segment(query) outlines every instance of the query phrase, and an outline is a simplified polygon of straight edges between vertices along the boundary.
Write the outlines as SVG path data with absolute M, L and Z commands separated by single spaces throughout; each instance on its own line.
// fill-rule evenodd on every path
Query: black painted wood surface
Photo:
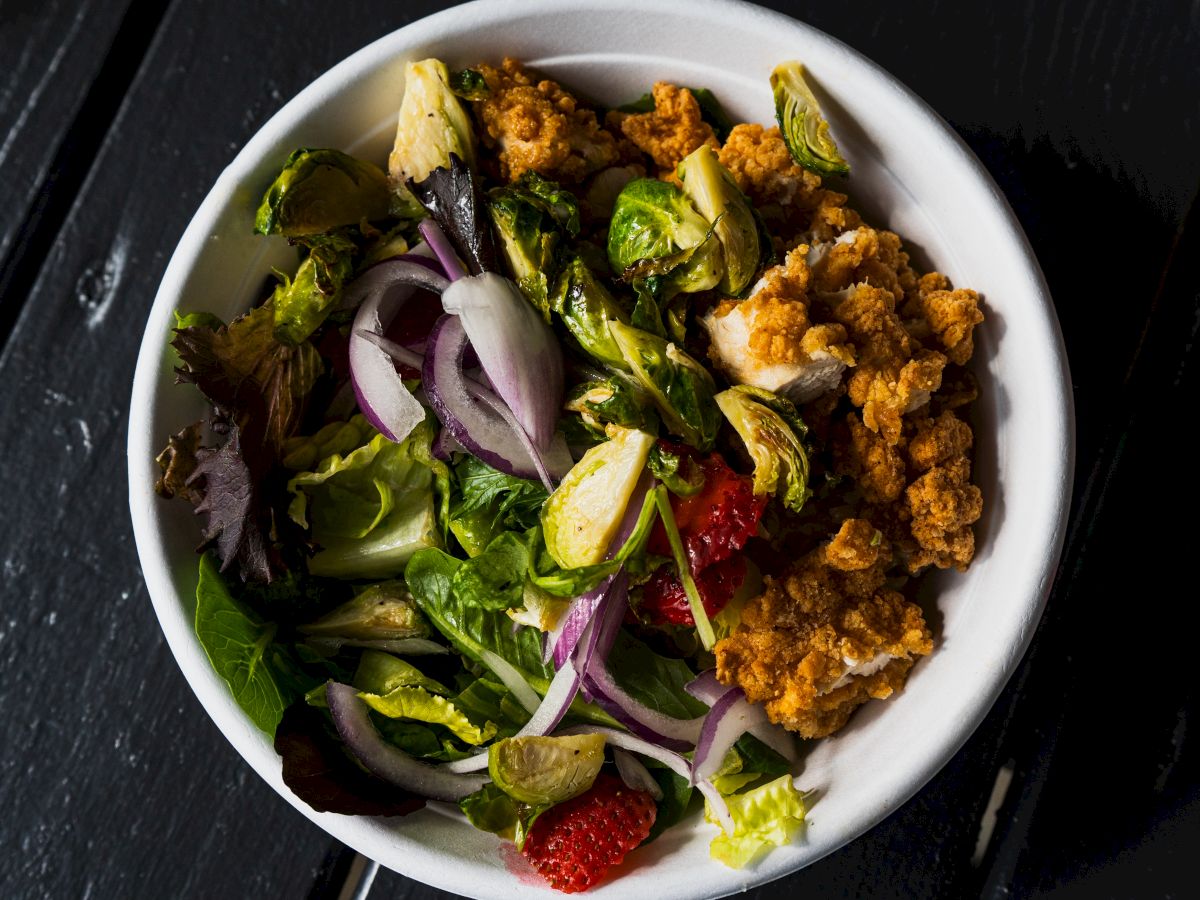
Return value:
M 0 897 L 332 897 L 343 868 L 333 842 L 262 784 L 211 725 L 175 667 L 149 606 L 127 522 L 124 447 L 129 386 L 141 326 L 174 243 L 221 169 L 270 114 L 322 71 L 373 39 L 446 4 L 255 3 L 112 0 L 73 4 L 0 2 L 0 553 Z M 812 867 L 750 896 L 1186 896 L 1194 893 L 1186 864 L 1200 841 L 1200 751 L 1191 649 L 1197 591 L 1190 579 L 1194 500 L 1189 425 L 1198 402 L 1195 336 L 1200 316 L 1200 220 L 1189 214 L 1200 179 L 1200 6 L 1180 2 L 934 3 L 864 1 L 850 4 L 774 4 L 841 39 L 885 66 L 938 110 L 971 144 L 1012 202 L 1045 268 L 1068 346 L 1078 413 L 1078 464 L 1072 526 L 1058 582 L 1032 650 L 980 730 L 931 783 L 878 828 Z M 1002 765 L 1015 773 L 980 864 L 972 865 L 981 814 Z M 423 898 L 448 895 L 382 871 L 370 896 Z

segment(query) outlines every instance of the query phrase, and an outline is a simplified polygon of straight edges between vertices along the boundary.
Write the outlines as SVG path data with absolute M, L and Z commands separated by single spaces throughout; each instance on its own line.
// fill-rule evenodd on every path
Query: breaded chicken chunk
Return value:
M 716 149 L 720 146 L 711 126 L 702 120 L 699 103 L 688 89 L 679 87 L 666 82 L 656 82 L 651 90 L 656 108 L 646 113 L 609 112 L 607 124 L 618 129 L 643 152 L 649 155 L 663 174 L 672 174 L 678 163 L 704 143 Z
M 855 350 L 858 364 L 847 385 L 851 402 L 862 409 L 862 418 L 867 427 L 881 434 L 889 444 L 896 444 L 900 439 L 903 415 L 924 406 L 940 385 L 946 357 L 937 351 L 923 349 L 908 333 L 895 311 L 895 299 L 889 290 L 864 283 L 853 285 L 836 295 L 815 295 L 826 303 L 833 318 L 844 325 Z
M 971 471 L 970 454 L 973 438 L 970 426 L 956 417 L 952 411 L 945 410 L 936 418 L 923 417 L 914 422 L 914 432 L 908 442 L 907 453 L 912 470 L 922 473 L 905 490 L 905 507 L 901 513 L 917 546 L 907 554 L 906 565 L 912 573 L 930 565 L 945 568 L 965 569 L 974 554 L 974 535 L 970 526 L 978 520 L 982 511 L 982 493 L 970 480 Z
M 983 321 L 984 315 L 980 308 L 978 293 L 969 289 L 950 290 L 949 280 L 939 273 L 934 272 L 922 277 L 914 290 L 908 292 L 908 300 L 902 310 L 911 333 L 923 342 L 931 337 L 951 361 L 964 366 L 974 352 L 973 335 L 974 327 Z
M 808 242 L 831 241 L 838 235 L 861 224 L 861 218 L 846 205 L 846 195 L 824 188 L 819 176 L 795 164 L 777 126 L 767 129 L 757 124 L 739 124 L 732 129 L 718 155 L 719 160 L 731 173 L 739 187 L 769 222 L 784 229 L 785 245 L 794 246 L 798 239 Z
M 514 59 L 506 58 L 499 69 L 485 64 L 478 66 L 489 88 L 489 95 L 476 105 L 483 143 L 489 148 L 498 147 L 501 176 L 513 181 L 530 168 L 549 179 L 572 184 L 582 181 L 586 176 L 615 162 L 618 154 L 614 137 L 600 126 L 593 111 L 579 106 L 575 98 L 550 79 L 538 79 Z
M 724 300 L 700 320 L 711 337 L 710 358 L 733 382 L 751 385 L 784 395 L 796 403 L 807 402 L 838 386 L 844 369 L 855 362 L 853 350 L 847 343 L 846 329 L 840 324 L 815 324 L 810 321 L 807 294 L 810 275 L 805 259 L 807 248 L 803 245 L 788 253 L 784 263 L 768 270 L 745 301 Z
M 883 699 L 902 687 L 916 657 L 932 652 L 932 639 L 919 608 L 884 586 L 884 573 L 892 558 L 881 533 L 864 519 L 849 519 L 829 543 L 802 558 L 784 579 L 768 579 L 764 593 L 747 604 L 737 631 L 716 645 L 717 675 L 721 682 L 741 687 L 750 701 L 763 704 L 769 719 L 807 738 L 823 737 L 842 727 L 856 708 L 871 698 Z
M 834 241 L 816 245 L 809 252 L 809 264 L 813 271 L 813 285 L 815 290 L 823 292 L 839 292 L 854 284 L 865 283 L 888 290 L 892 295 L 896 304 L 902 303 L 910 292 L 916 293 L 918 283 L 916 275 L 909 266 L 909 256 L 902 250 L 899 236 L 892 232 L 861 226 L 838 235 Z
M 857 414 L 851 413 L 846 416 L 843 424 L 835 430 L 833 444 L 834 472 L 851 478 L 861 491 L 865 500 L 871 504 L 883 504 L 895 502 L 903 493 L 907 484 L 905 461 L 897 447 L 889 444 L 881 435 L 867 428 Z

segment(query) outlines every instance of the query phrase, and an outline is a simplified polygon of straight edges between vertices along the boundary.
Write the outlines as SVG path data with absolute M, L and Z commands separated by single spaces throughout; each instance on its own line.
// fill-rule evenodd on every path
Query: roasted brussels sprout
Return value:
M 489 213 L 514 279 L 526 297 L 550 321 L 550 291 L 557 268 L 564 231 L 573 236 L 579 232 L 579 214 L 577 202 L 571 193 L 544 179 L 531 170 L 524 173 L 519 181 L 507 186 L 495 188 L 488 194 L 487 204 Z
M 760 259 L 760 240 L 756 221 L 749 202 L 709 145 L 703 144 L 678 164 L 677 174 L 683 183 L 683 189 L 696 208 L 708 221 L 723 251 L 724 271 L 719 286 L 722 291 L 733 296 L 741 295 L 750 284 L 759 267 Z
M 615 536 L 646 463 L 647 457 L 655 439 L 652 435 L 633 429 L 608 426 L 609 440 L 588 450 L 569 472 L 542 508 L 541 519 L 547 551 L 556 564 L 566 570 L 602 562 Z
M 266 235 L 275 234 L 293 237 L 321 234 L 335 228 L 388 217 L 391 199 L 386 176 L 377 166 L 332 149 L 298 149 L 289 156 L 282 170 L 265 194 L 256 215 L 255 232 Z
M 680 436 L 688 444 L 703 451 L 712 447 L 719 424 L 719 413 L 714 403 L 715 385 L 709 372 L 685 352 L 663 338 L 615 321 L 609 325 L 627 365 L 654 400 L 663 423 L 669 431 Z
M 579 413 L 587 427 L 603 436 L 605 424 L 612 424 L 649 432 L 657 432 L 658 420 L 654 408 L 654 401 L 646 390 L 633 377 L 622 373 L 615 372 L 579 384 L 569 393 L 565 409 Z
M 415 605 L 403 581 L 393 580 L 371 585 L 347 602 L 308 625 L 300 626 L 299 630 L 307 635 L 355 640 L 390 640 L 428 637 L 431 632 L 430 626 Z
M 791 155 L 797 164 L 822 176 L 849 174 L 849 167 L 829 133 L 829 126 L 823 115 L 817 100 L 805 80 L 803 65 L 798 61 L 790 61 L 777 65 L 770 77 L 779 127 Z
M 352 240 L 335 232 L 327 236 L 321 236 L 311 239 L 309 256 L 302 262 L 294 277 L 290 279 L 283 275 L 281 282 L 276 288 L 272 300 L 275 325 L 274 332 L 277 340 L 294 345 L 305 340 L 320 326 L 335 307 L 344 283 L 350 279 L 354 270 L 354 257 L 358 248 Z
M 604 285 L 578 256 L 574 256 L 564 266 L 559 276 L 552 307 L 558 313 L 567 329 L 587 354 L 600 363 L 625 368 L 624 359 L 609 330 L 609 323 L 614 321 L 629 322 L 629 316 Z
M 667 294 L 703 291 L 717 286 L 722 276 L 721 248 L 708 223 L 692 206 L 687 197 L 672 183 L 641 177 L 628 183 L 617 198 L 609 228 L 607 249 L 610 265 L 615 275 L 627 281 L 655 276 L 664 279 Z
M 808 431 L 791 403 L 765 390 L 744 385 L 739 385 L 715 395 L 715 399 L 722 412 L 741 438 L 754 464 L 754 493 L 775 495 L 790 509 L 798 513 L 812 493 L 808 486 L 809 472 L 808 451 L 803 441 Z
M 449 166 L 450 154 L 455 154 L 473 168 L 475 160 L 475 137 L 470 117 L 450 87 L 450 77 L 446 65 L 435 58 L 407 64 L 405 74 L 405 90 L 400 109 L 396 137 L 389 159 L 388 171 L 394 188 L 404 199 L 409 199 L 405 186 L 409 180 L 422 181 L 436 168 Z
M 579 795 L 591 787 L 604 762 L 605 737 L 599 733 L 567 736 L 524 736 L 500 740 L 490 746 L 488 770 L 495 785 L 515 800 L 532 805 L 542 805 L 558 803 Z

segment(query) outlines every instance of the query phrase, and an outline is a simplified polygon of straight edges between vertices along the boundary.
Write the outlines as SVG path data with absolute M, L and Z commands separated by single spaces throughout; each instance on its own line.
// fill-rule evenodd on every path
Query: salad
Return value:
M 832 735 L 862 703 L 892 695 L 935 642 L 913 595 L 922 571 L 968 566 L 983 498 L 971 480 L 972 431 L 962 415 L 979 390 L 966 367 L 982 315 L 978 294 L 914 269 L 897 235 L 868 225 L 826 181 L 850 173 L 798 61 L 771 72 L 778 127 L 732 123 L 711 91 L 662 83 L 627 105 L 603 111 L 511 59 L 454 71 L 433 58 L 408 64 L 395 144 L 385 167 L 332 149 L 299 148 L 286 159 L 247 229 L 296 246 L 300 258 L 251 310 L 227 323 L 204 311 L 179 311 L 172 339 L 179 379 L 203 391 L 212 413 L 168 440 L 157 492 L 191 502 L 202 523 L 195 626 L 198 639 L 244 712 L 275 741 L 286 785 L 318 812 L 401 817 L 431 802 L 457 804 L 471 825 L 510 840 L 551 887 L 570 893 L 616 875 L 627 854 L 701 809 L 712 828 L 711 856 L 736 868 L 793 839 L 805 825 L 805 796 L 793 779 L 798 740 Z

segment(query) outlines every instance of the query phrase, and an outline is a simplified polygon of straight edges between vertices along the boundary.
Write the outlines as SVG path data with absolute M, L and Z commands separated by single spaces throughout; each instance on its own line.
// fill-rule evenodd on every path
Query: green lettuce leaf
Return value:
M 786 774 L 755 789 L 725 798 L 735 825 L 733 834 L 720 833 L 710 844 L 710 855 L 731 868 L 743 868 L 772 846 L 781 846 L 791 841 L 804 825 L 805 808 L 802 794 L 794 787 L 791 774 Z M 706 817 L 713 822 L 711 812 L 706 810 Z
M 653 651 L 645 644 L 622 629 L 618 634 L 608 659 L 609 670 L 614 680 L 631 695 L 643 704 L 668 716 L 685 719 L 705 714 L 709 707 L 687 693 L 683 687 L 696 676 L 684 660 L 664 657 Z
M 476 725 L 448 699 L 436 695 L 421 687 L 411 686 L 398 686 L 385 695 L 363 692 L 358 694 L 374 711 L 393 719 L 404 719 L 444 726 L 457 737 L 467 743 L 476 746 L 492 739 L 497 734 L 497 726 L 490 721 L 481 727 Z
M 434 429 L 426 419 L 400 445 L 375 432 L 366 444 L 343 456 L 335 454 L 321 461 L 315 471 L 298 473 L 287 485 L 293 496 L 288 515 L 302 527 L 311 527 L 313 539 L 323 548 L 309 561 L 309 570 L 316 575 L 343 578 L 385 578 L 399 575 L 417 550 L 442 544 L 437 526 L 434 489 L 435 471 L 426 463 Z

